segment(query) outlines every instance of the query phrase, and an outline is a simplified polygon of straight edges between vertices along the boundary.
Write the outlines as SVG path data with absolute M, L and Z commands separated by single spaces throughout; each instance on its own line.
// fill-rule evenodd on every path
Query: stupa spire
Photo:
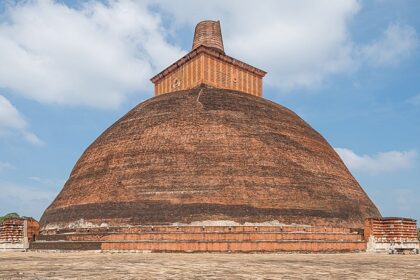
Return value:
M 191 51 L 187 54 L 165 69 L 151 79 L 155 86 L 155 95 L 159 95 L 171 92 L 186 90 L 194 88 L 203 84 L 212 87 L 222 89 L 227 89 L 244 92 L 256 96 L 262 96 L 262 80 L 266 72 L 236 59 L 225 54 L 222 36 L 220 21 L 206 20 L 198 23 L 195 29 L 194 37 Z
M 220 21 L 205 20 L 200 22 L 196 25 L 192 49 L 193 50 L 203 45 L 220 51 L 224 54 L 224 49 L 222 35 L 221 30 Z

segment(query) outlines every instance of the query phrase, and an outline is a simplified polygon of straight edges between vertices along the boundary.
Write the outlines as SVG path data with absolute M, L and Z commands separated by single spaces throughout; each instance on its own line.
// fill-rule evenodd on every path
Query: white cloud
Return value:
M 0 129 L 10 129 L 8 128 L 23 130 L 26 126 L 26 122 L 15 107 L 7 100 L 4 96 L 0 95 Z
M 0 87 L 6 87 L 16 93 L 39 102 L 53 104 L 85 105 L 102 108 L 116 108 L 131 95 L 151 95 L 152 85 L 149 78 L 181 57 L 186 52 L 168 41 L 168 32 L 179 32 L 188 28 L 191 41 L 193 29 L 197 22 L 204 19 L 221 19 L 226 53 L 269 72 L 265 80 L 267 84 L 283 89 L 319 86 L 331 76 L 357 69 L 361 60 L 375 66 L 393 64 L 412 53 L 418 43 L 418 37 L 415 29 L 407 25 L 391 24 L 380 39 L 364 46 L 354 43 L 349 32 L 349 23 L 361 8 L 359 0 L 331 1 L 327 0 L 313 1 L 300 0 L 290 1 L 267 0 L 262 4 L 249 0 L 229 0 L 198 1 L 192 0 L 170 1 L 165 0 L 125 1 L 82 1 L 77 9 L 53 0 L 32 0 L 8 6 L 0 17 Z
M 225 51 L 232 56 L 268 71 L 266 82 L 272 85 L 283 88 L 304 87 L 310 87 L 321 84 L 328 76 L 353 69 L 355 62 L 352 56 L 353 44 L 350 39 L 347 29 L 347 23 L 358 11 L 360 6 L 357 0 L 333 1 L 280 1 L 274 0 L 261 3 L 253 1 L 235 0 L 227 1 L 223 0 L 209 1 L 168 1 L 162 0 L 161 7 L 168 13 L 174 15 L 176 22 L 180 25 L 187 24 L 190 30 L 199 21 L 205 19 L 221 19 L 222 31 L 224 38 Z
M 116 108 L 130 95 L 152 87 L 149 78 L 159 70 L 183 54 L 180 49 L 167 43 L 159 16 L 148 9 L 145 3 L 130 1 L 109 1 L 108 5 L 97 1 L 87 2 L 77 9 L 51 0 L 27 1 L 7 7 L 0 23 L 0 85 L 28 98 L 45 103 L 81 105 L 104 108 Z M 28 140 L 33 137 L 28 134 Z
M 11 132 L 17 132 L 28 142 L 35 145 L 43 145 L 43 142 L 33 133 L 28 130 L 28 126 L 26 121 L 18 111 L 4 96 L 0 95 L 0 136 L 3 135 L 8 134 Z
M 254 1 L 234 0 L 229 1 L 219 0 L 202 2 L 193 0 L 175 1 L 160 0 L 160 6 L 165 12 L 174 16 L 176 23 L 180 26 L 187 25 L 191 30 L 198 21 L 205 19 L 221 19 L 225 48 L 228 54 L 250 63 L 267 71 L 269 76 L 265 79 L 268 84 L 284 89 L 288 89 L 304 87 L 316 87 L 333 75 L 354 71 L 365 62 L 370 66 L 387 66 L 396 64 L 413 53 L 419 45 L 419 36 L 414 28 L 406 24 L 390 24 L 378 39 L 364 45 L 353 41 L 349 31 L 349 23 L 361 8 L 360 1 L 355 0 L 335 1 L 307 1 L 303 0 L 291 1 L 266 0 L 263 5 Z
M 407 151 L 396 151 L 382 152 L 372 156 L 368 155 L 359 155 L 349 149 L 345 148 L 335 148 L 336 151 L 340 156 L 350 170 L 355 171 L 367 172 L 374 173 L 390 171 L 407 168 L 411 167 L 417 157 L 417 153 L 415 150 Z
M 362 58 L 368 63 L 374 66 L 384 66 L 397 64 L 402 60 L 409 56 L 420 44 L 420 39 L 415 29 L 409 25 L 395 24 L 395 23 L 389 25 L 381 38 L 365 46 L 362 46 L 360 50 Z
M 39 185 L 44 187 L 48 187 L 53 188 L 60 187 L 60 188 L 65 184 L 66 180 L 57 179 L 51 178 L 43 178 L 36 176 L 33 176 L 29 177 L 30 180 L 37 183 Z

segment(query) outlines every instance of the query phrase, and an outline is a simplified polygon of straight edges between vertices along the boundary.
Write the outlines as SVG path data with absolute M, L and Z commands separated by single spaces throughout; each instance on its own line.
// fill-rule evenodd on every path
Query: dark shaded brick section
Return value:
M 86 242 L 82 241 L 80 242 L 36 242 L 30 243 L 29 249 L 34 250 L 65 250 L 65 251 L 69 250 L 73 250 L 77 251 L 82 250 L 101 250 L 101 246 L 102 242 Z
M 247 205 L 195 204 L 188 204 L 176 205 L 163 201 L 142 201 L 144 202 L 118 203 L 108 203 L 79 205 L 73 206 L 63 209 L 52 210 L 49 214 L 47 223 L 70 222 L 82 218 L 87 219 L 104 220 L 116 218 L 121 219 L 133 224 L 154 224 L 163 225 L 173 223 L 175 220 L 183 223 L 190 223 L 199 220 L 205 220 L 211 218 L 217 219 L 222 216 L 229 219 L 244 223 L 250 220 L 257 222 L 261 222 L 277 219 L 279 216 L 291 223 L 295 220 L 303 216 L 309 219 L 314 218 L 330 218 L 349 219 L 349 212 L 341 211 L 336 213 L 319 210 L 305 209 L 288 209 L 266 208 L 258 208 Z

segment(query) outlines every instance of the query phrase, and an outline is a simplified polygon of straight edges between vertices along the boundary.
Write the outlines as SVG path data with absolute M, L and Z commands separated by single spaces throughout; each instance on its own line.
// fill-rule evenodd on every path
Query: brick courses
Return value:
M 365 220 L 364 229 L 364 237 L 368 244 L 368 251 L 384 251 L 388 252 L 405 251 L 411 251 L 415 252 L 419 250 L 420 246 L 417 234 L 417 227 L 416 220 L 408 218 L 390 217 L 384 218 L 369 218 Z
M 39 233 L 39 225 L 37 221 L 32 218 L 11 218 L 3 221 L 0 225 L 0 251 L 5 250 L 24 250 L 28 248 L 30 242 L 34 242 Z
M 138 105 L 110 127 L 89 146 L 75 165 L 63 189 L 41 217 L 41 234 L 38 241 L 31 244 L 31 249 L 92 250 L 178 251 L 189 252 L 203 251 L 264 252 L 289 251 L 315 252 L 358 251 L 366 249 L 361 230 L 365 219 L 370 217 L 381 218 L 380 213 L 327 141 L 307 123 L 287 108 L 262 98 L 262 79 L 266 72 L 225 55 L 219 22 L 205 21 L 197 26 L 192 51 L 153 78 L 156 96 Z M 218 222 L 221 226 L 208 226 L 212 222 Z
M 176 91 L 191 89 L 201 84 L 205 84 L 216 88 L 229 89 L 240 91 L 257 96 L 262 96 L 262 78 L 265 76 L 266 72 L 224 54 L 223 44 L 219 22 L 211 21 L 203 21 L 197 25 L 195 33 L 192 51 L 152 78 L 151 80 L 155 85 L 155 95 L 163 94 Z
M 95 228 L 89 228 L 70 230 L 57 230 L 45 231 L 38 241 L 30 245 L 32 249 L 42 250 L 54 248 L 61 250 L 126 250 L 164 252 L 276 252 L 287 251 L 310 252 L 352 252 L 365 250 L 366 244 L 363 240 L 363 235 L 358 232 L 348 228 L 297 226 L 212 226 L 205 227 L 201 226 L 166 226 L 146 227 L 137 227 Z
M 353 227 L 363 227 L 364 218 L 380 216 L 379 212 L 347 169 L 341 159 L 323 137 L 290 110 L 264 99 L 239 92 L 204 87 L 158 96 L 137 106 L 103 133 L 84 153 L 77 163 L 62 191 L 44 214 L 40 222 L 43 227 L 62 224 L 64 227 L 81 219 L 86 223 L 117 225 L 125 224 L 140 225 L 160 225 L 212 220 L 226 220 L 241 223 L 258 223 L 276 220 L 283 223 Z

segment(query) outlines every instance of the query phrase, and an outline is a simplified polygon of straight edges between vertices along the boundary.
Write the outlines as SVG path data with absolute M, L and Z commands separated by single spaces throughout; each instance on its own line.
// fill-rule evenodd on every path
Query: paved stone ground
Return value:
M 176 254 L 136 253 L 109 253 L 87 252 L 63 253 L 41 252 L 0 252 L 0 279 L 420 279 L 420 255 L 396 255 L 356 253 L 352 254 Z

